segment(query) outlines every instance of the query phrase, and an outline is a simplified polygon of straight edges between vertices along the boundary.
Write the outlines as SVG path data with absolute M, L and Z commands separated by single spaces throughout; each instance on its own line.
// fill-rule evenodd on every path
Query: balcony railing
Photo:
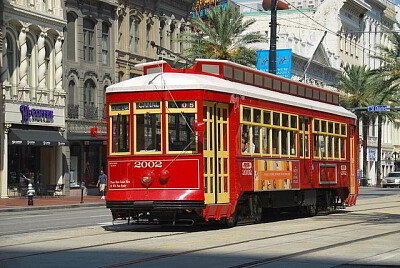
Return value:
M 88 119 L 97 120 L 98 118 L 98 107 L 96 107 L 92 105 L 84 105 L 84 118 Z
M 79 105 L 72 104 L 68 104 L 68 115 L 67 113 L 68 118 L 74 119 L 78 119 L 79 117 Z

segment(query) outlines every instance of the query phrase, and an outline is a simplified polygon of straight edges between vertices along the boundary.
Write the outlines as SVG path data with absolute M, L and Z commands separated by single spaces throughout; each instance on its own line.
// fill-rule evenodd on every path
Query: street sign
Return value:
M 390 111 L 390 106 L 386 105 L 378 105 L 376 106 L 368 106 L 368 112 L 383 112 Z

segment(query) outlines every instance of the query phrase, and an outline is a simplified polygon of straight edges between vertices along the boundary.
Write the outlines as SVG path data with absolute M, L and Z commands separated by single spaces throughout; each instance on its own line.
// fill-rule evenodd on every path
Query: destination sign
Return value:
M 160 102 L 140 102 L 136 103 L 136 109 L 159 109 L 160 107 Z
M 129 104 L 125 103 L 127 104 L 115 104 L 111 105 L 111 110 L 114 111 L 125 111 L 129 110 Z
M 368 106 L 368 111 L 371 112 L 383 112 L 390 111 L 390 106 L 386 105 L 379 105 L 375 106 Z
M 168 104 L 168 108 L 195 108 L 195 101 L 179 101 L 173 102 L 175 101 L 169 101 Z

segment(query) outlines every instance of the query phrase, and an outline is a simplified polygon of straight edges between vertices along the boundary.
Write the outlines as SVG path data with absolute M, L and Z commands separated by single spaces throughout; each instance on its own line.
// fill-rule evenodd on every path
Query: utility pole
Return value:
M 272 0 L 271 3 L 271 19 L 270 26 L 271 30 L 270 43 L 269 64 L 269 72 L 273 74 L 276 74 L 276 51 L 277 31 L 277 0 Z

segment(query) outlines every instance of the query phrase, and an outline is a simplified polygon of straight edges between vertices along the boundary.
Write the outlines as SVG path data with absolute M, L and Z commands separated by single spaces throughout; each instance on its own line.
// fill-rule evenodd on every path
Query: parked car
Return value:
M 400 187 L 400 172 L 391 172 L 382 180 L 382 184 L 383 188 L 390 187 Z

